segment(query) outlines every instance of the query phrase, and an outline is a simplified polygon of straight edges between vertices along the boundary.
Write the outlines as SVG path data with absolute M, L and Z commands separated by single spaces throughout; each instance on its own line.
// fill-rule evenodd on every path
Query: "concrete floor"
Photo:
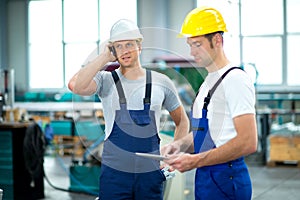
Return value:
M 300 168 L 294 165 L 278 165 L 275 167 L 268 167 L 262 163 L 254 162 L 250 159 L 246 159 L 252 180 L 253 186 L 253 200 L 300 200 Z M 52 185 L 59 188 L 68 189 L 70 185 L 69 171 L 69 167 L 72 162 L 70 157 L 50 156 L 46 156 L 45 159 L 44 166 L 45 172 Z M 45 179 L 45 185 L 44 189 L 45 193 L 45 200 L 58 200 L 62 199 L 67 200 L 95 200 L 96 195 L 89 194 L 71 193 L 55 189 L 49 185 L 49 184 Z M 193 171 L 186 174 L 186 187 L 184 191 L 185 195 L 184 199 L 180 198 L 173 200 L 193 200 Z

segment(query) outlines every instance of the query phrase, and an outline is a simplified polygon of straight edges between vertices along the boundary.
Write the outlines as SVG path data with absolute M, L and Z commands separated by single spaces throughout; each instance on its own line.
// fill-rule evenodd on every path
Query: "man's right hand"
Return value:
M 109 58 L 109 62 L 113 62 L 117 61 L 117 57 L 115 57 L 115 56 L 111 50 L 110 48 L 112 48 L 111 44 L 107 44 L 105 50 L 104 49 L 104 54 Z

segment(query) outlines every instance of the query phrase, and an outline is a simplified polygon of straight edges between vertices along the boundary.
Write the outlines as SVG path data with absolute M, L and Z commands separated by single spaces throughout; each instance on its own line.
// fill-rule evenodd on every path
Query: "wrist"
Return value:
M 93 62 L 95 67 L 97 68 L 97 71 L 103 70 L 106 65 L 106 64 L 110 62 L 107 56 L 106 56 L 102 53 L 100 54 L 99 54 Z

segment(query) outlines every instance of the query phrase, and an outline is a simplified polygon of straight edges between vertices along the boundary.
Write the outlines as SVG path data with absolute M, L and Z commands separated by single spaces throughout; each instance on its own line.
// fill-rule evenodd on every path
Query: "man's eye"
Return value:
M 118 49 L 122 49 L 122 45 L 116 45 L 115 48 Z
M 198 48 L 202 45 L 199 43 L 195 43 L 194 46 Z
M 131 43 L 127 43 L 126 47 L 127 46 L 129 48 L 133 47 L 133 44 Z
M 194 48 L 200 48 L 201 47 L 201 43 L 193 43 L 189 45 L 191 46 L 189 47 Z

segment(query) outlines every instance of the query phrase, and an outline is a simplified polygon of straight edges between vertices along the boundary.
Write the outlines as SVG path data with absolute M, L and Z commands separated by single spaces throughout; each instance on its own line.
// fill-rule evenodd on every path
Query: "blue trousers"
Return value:
M 200 168 L 198 168 L 196 172 L 195 183 L 195 200 L 251 200 L 252 192 L 252 186 L 249 174 L 243 158 L 241 158 L 234 161 L 222 164 Z

